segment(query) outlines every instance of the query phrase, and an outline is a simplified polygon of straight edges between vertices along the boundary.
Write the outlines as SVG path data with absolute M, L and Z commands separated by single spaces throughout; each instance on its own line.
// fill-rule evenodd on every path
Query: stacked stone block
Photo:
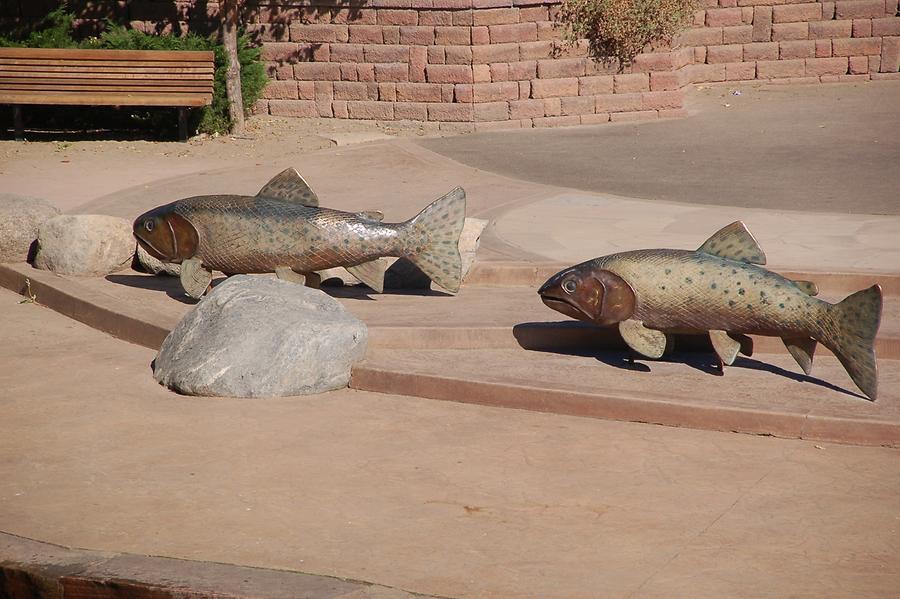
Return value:
M 256 109 L 274 115 L 436 122 L 439 128 L 461 131 L 516 127 L 535 127 L 643 119 L 682 114 L 683 86 L 688 80 L 671 72 L 692 63 L 693 53 L 688 49 L 642 55 L 633 66 L 621 72 L 614 66 L 603 66 L 588 58 L 585 44 L 570 48 L 561 43 L 561 32 L 552 23 L 559 3 L 528 0 L 518 2 L 490 0 L 376 0 L 354 9 L 306 7 L 287 28 L 268 22 L 263 11 L 249 29 L 263 40 L 263 56 L 273 80 Z
M 706 8 L 695 13 L 694 26 L 677 37 L 674 43 L 694 48 L 693 64 L 687 67 L 687 79 L 693 82 L 710 82 L 756 80 L 771 80 L 804 83 L 900 78 L 900 17 L 897 0 L 845 0 L 818 2 L 803 0 L 706 0 Z

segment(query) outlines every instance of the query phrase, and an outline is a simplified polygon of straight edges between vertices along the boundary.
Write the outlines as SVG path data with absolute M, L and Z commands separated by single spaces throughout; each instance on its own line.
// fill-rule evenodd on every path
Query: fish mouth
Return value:
M 164 252 L 155 247 L 151 241 L 143 238 L 136 232 L 133 232 L 134 236 L 141 247 L 149 254 L 156 259 L 165 262 L 171 262 L 173 258 Z
M 587 314 L 574 304 L 564 299 L 559 298 L 547 295 L 541 294 L 541 300 L 546 306 L 560 313 L 575 319 L 584 321 L 593 322 L 593 318 Z

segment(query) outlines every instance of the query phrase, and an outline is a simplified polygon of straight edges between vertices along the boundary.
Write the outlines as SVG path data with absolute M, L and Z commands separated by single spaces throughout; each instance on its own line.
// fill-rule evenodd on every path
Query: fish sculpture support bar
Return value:
M 415 217 L 403 223 L 382 223 L 380 212 L 351 213 L 319 207 L 317 197 L 295 169 L 287 169 L 275 177 L 255 196 L 219 195 L 190 197 L 151 210 L 134 220 L 133 231 L 140 245 L 151 255 L 166 263 L 181 263 L 181 283 L 188 295 L 198 298 L 209 289 L 213 269 L 229 274 L 274 272 L 280 278 L 299 282 L 315 280 L 315 271 L 341 266 L 377 292 L 383 291 L 384 267 L 378 258 L 386 256 L 406 257 L 419 267 L 430 279 L 448 291 L 457 292 L 461 281 L 461 261 L 458 244 L 465 218 L 465 192 L 456 188 L 427 207 Z
M 873 401 L 877 395 L 877 373 L 874 341 L 881 320 L 882 292 L 879 284 L 855 293 L 835 305 L 815 298 L 818 291 L 813 282 L 793 281 L 759 266 L 766 264 L 765 254 L 740 220 L 720 230 L 695 251 L 664 249 L 637 250 L 605 256 L 568 268 L 551 277 L 538 291 L 545 305 L 568 316 L 600 325 L 617 325 L 626 344 L 640 355 L 659 359 L 671 344 L 671 334 L 708 334 L 721 365 L 732 364 L 738 353 L 752 354 L 752 340 L 746 335 L 779 336 L 805 373 L 809 374 L 817 341 L 822 343 L 836 355 L 856 385 Z

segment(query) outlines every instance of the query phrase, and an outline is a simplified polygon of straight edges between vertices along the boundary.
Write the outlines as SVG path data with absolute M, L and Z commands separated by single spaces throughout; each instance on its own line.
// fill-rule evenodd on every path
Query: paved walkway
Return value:
M 890 596 L 900 585 L 900 537 L 897 533 L 898 451 L 614 422 L 351 391 L 308 397 L 258 401 L 177 397 L 156 384 L 148 373 L 155 352 L 117 340 L 0 290 L 0 365 L 0 398 L 0 530 L 65 546 L 291 570 L 363 580 L 402 590 L 451 597 L 623 597 Z
M 348 390 L 317 397 L 252 401 L 176 397 L 154 383 L 148 369 L 155 352 L 114 339 L 5 291 L 0 295 L 0 531 L 72 547 L 282 569 L 368 581 L 391 589 L 449 597 L 888 596 L 900 587 L 896 509 L 900 488 L 897 449 L 848 446 L 597 420 Z M 671 202 L 672 179 L 630 191 L 606 186 L 601 194 L 564 169 L 527 162 L 531 144 L 551 158 L 565 149 L 574 164 L 578 146 L 515 138 L 524 134 L 566 137 L 577 131 L 531 132 L 461 138 L 451 143 L 480 143 L 485 150 L 467 166 L 430 150 L 452 153 L 438 142 L 384 141 L 308 154 L 289 152 L 263 162 L 196 163 L 196 169 L 147 180 L 142 160 L 121 162 L 119 183 L 90 194 L 97 169 L 67 170 L 65 185 L 40 179 L 58 177 L 58 164 L 30 164 L 32 185 L 17 179 L 16 192 L 47 196 L 68 211 L 108 213 L 130 218 L 151 207 L 197 193 L 254 193 L 279 170 L 295 165 L 328 205 L 346 210 L 383 209 L 388 220 L 403 220 L 457 184 L 467 188 L 470 215 L 491 219 L 478 255 L 483 266 L 534 272 L 631 247 L 695 247 L 730 220 L 745 219 L 778 269 L 859 273 L 867 279 L 900 275 L 900 218 L 882 189 L 898 189 L 890 152 L 855 145 L 860 129 L 836 128 L 827 152 L 858 151 L 830 164 L 854 166 L 836 184 L 854 188 L 853 203 L 828 204 L 820 171 L 778 175 L 785 190 L 777 204 L 747 203 L 749 197 L 771 198 L 765 177 L 734 178 L 731 196 L 695 194 L 698 204 L 735 203 L 744 209 Z M 618 148 L 632 143 L 631 130 L 651 152 L 646 135 L 685 122 L 722 136 L 731 126 L 753 132 L 752 110 L 726 128 L 722 111 L 710 106 L 687 121 L 579 130 L 579 135 L 616 136 Z M 562 357 L 530 358 L 516 366 L 554 381 L 600 365 L 574 357 L 554 371 Z M 728 162 L 742 173 L 773 172 L 767 152 L 775 136 L 753 134 L 751 162 Z M 686 182 L 683 200 L 723 179 L 722 158 L 716 155 Z M 682 365 L 659 364 L 653 372 L 690 389 L 699 374 Z M 532 166 L 510 178 L 487 170 L 491 153 Z M 816 133 L 818 113 L 813 109 L 780 127 Z M 128 306 L 128 312 L 165 311 L 169 295 L 157 292 L 151 301 Z M 464 366 L 493 381 L 504 374 L 483 371 L 490 358 L 472 352 Z M 127 302 L 122 278 L 87 282 Z M 849 384 L 833 361 L 817 363 L 833 385 Z M 719 404 L 728 404 L 726 381 L 703 380 Z M 624 174 L 613 152 L 607 161 L 582 162 L 578 172 L 591 172 L 608 163 Z M 840 89 L 880 94 L 900 89 L 881 83 Z M 833 402 L 864 402 L 832 387 L 819 385 Z M 870 101 L 870 120 L 894 113 L 893 105 Z M 622 175 L 631 182 L 666 169 L 659 165 Z M 745 399 L 756 375 L 779 376 L 750 371 L 739 374 Z M 588 381 L 598 386 L 619 369 L 597 369 Z M 14 161 L 0 170 L 0 187 L 16 178 Z M 816 386 L 785 379 L 803 387 L 803 402 L 815 402 Z M 764 361 L 783 373 L 792 367 L 782 357 Z M 833 94 L 821 87 L 773 93 Z M 640 387 L 645 374 L 634 372 L 624 384 Z M 813 211 L 804 197 L 826 198 Z M 885 380 L 895 381 L 900 370 L 890 366 Z M 691 128 L 680 124 L 682 140 L 689 141 Z M 391 362 L 390 349 L 377 356 Z
M 804 86 L 767 85 L 707 86 L 688 95 L 688 106 L 694 114 L 689 118 L 652 123 L 488 133 L 425 141 L 422 145 L 461 162 L 520 179 L 645 199 L 783 210 L 788 207 L 805 212 L 900 214 L 900 169 L 896 168 L 900 149 L 900 81 Z

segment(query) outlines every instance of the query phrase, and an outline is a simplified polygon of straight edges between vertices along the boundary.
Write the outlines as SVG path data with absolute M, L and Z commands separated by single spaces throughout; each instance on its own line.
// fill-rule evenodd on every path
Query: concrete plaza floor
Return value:
M 378 587 L 335 589 L 328 578 L 309 597 L 404 597 L 409 593 L 447 597 L 889 597 L 900 587 L 900 473 L 897 447 L 867 447 L 614 421 L 350 390 L 315 397 L 247 400 L 180 397 L 155 384 L 149 372 L 154 350 L 124 342 L 0 289 L 0 533 L 98 552 L 240 565 L 372 583 Z M 785 89 L 800 106 L 818 106 L 817 97 L 851 103 L 861 128 L 844 127 L 845 116 L 836 111 L 795 111 L 778 129 L 797 134 L 774 142 L 792 157 L 812 145 L 804 160 L 823 160 L 823 149 L 799 133 L 816 134 L 824 122 L 835 164 L 849 165 L 840 179 L 857 193 L 852 202 L 809 205 L 810 175 L 780 174 L 781 202 L 753 202 L 755 186 L 764 186 L 771 136 L 755 134 L 764 98 L 741 107 L 743 118 L 727 120 L 709 97 L 696 96 L 696 114 L 682 121 L 538 132 L 517 132 L 418 142 L 414 136 L 336 148 L 315 140 L 233 141 L 233 152 L 205 157 L 201 146 L 182 151 L 173 143 L 124 152 L 115 144 L 52 149 L 58 160 L 8 156 L 0 168 L 0 189 L 49 199 L 68 212 L 115 214 L 130 219 L 148 208 L 196 193 L 253 193 L 282 168 L 296 166 L 327 205 L 346 210 L 383 209 L 388 220 L 402 220 L 457 184 L 467 188 L 469 215 L 491 220 L 477 257 L 487 273 L 481 284 L 508 285 L 512 272 L 537 272 L 622 249 L 658 246 L 693 248 L 730 221 L 744 218 L 777 268 L 862 284 L 883 279 L 892 293 L 884 332 L 899 331 L 895 301 L 900 275 L 900 217 L 886 188 L 898 189 L 896 135 L 880 153 L 855 145 L 900 104 L 885 103 L 900 87 L 887 83 Z M 692 128 L 747 140 L 754 150 L 729 166 L 729 201 L 716 201 L 723 176 L 715 164 L 665 162 L 633 169 L 622 180 L 644 181 L 640 189 L 618 188 L 608 176 L 625 168 L 611 148 L 638 143 L 649 155 L 666 139 L 693 143 Z M 681 364 L 659 364 L 654 372 L 623 375 L 639 392 L 646 375 L 661 374 L 685 389 L 710 388 L 711 403 L 726 401 L 727 381 Z M 777 392 L 780 403 L 792 401 L 788 376 L 749 370 L 738 375 L 744 397 Z M 186 307 L 163 292 L 126 310 L 176 318 Z M 546 376 L 554 380 L 592 368 L 614 377 L 622 370 L 580 357 Z M 83 282 L 127 303 L 126 275 Z M 483 369 L 495 354 L 471 352 L 460 366 Z M 608 138 L 608 157 L 585 156 L 584 144 Z M 564 359 L 528 357 L 536 377 Z M 0 539 L 0 562 L 30 548 Z M 868 402 L 822 385 L 829 402 Z M 552 159 L 543 170 L 529 161 L 533 145 Z M 819 365 L 840 386 L 840 367 L 825 359 Z M 802 384 L 801 401 L 815 403 L 817 386 Z M 536 301 L 533 279 L 511 281 Z M 895 381 L 900 369 L 889 359 L 883 381 Z M 769 356 L 760 359 L 786 372 L 789 362 Z M 395 303 L 367 302 L 370 314 Z M 385 319 L 402 325 L 402 308 Z M 386 350 L 376 356 L 384 366 L 393 356 Z M 666 183 L 654 188 L 648 170 Z M 837 284 L 830 293 L 852 291 Z

